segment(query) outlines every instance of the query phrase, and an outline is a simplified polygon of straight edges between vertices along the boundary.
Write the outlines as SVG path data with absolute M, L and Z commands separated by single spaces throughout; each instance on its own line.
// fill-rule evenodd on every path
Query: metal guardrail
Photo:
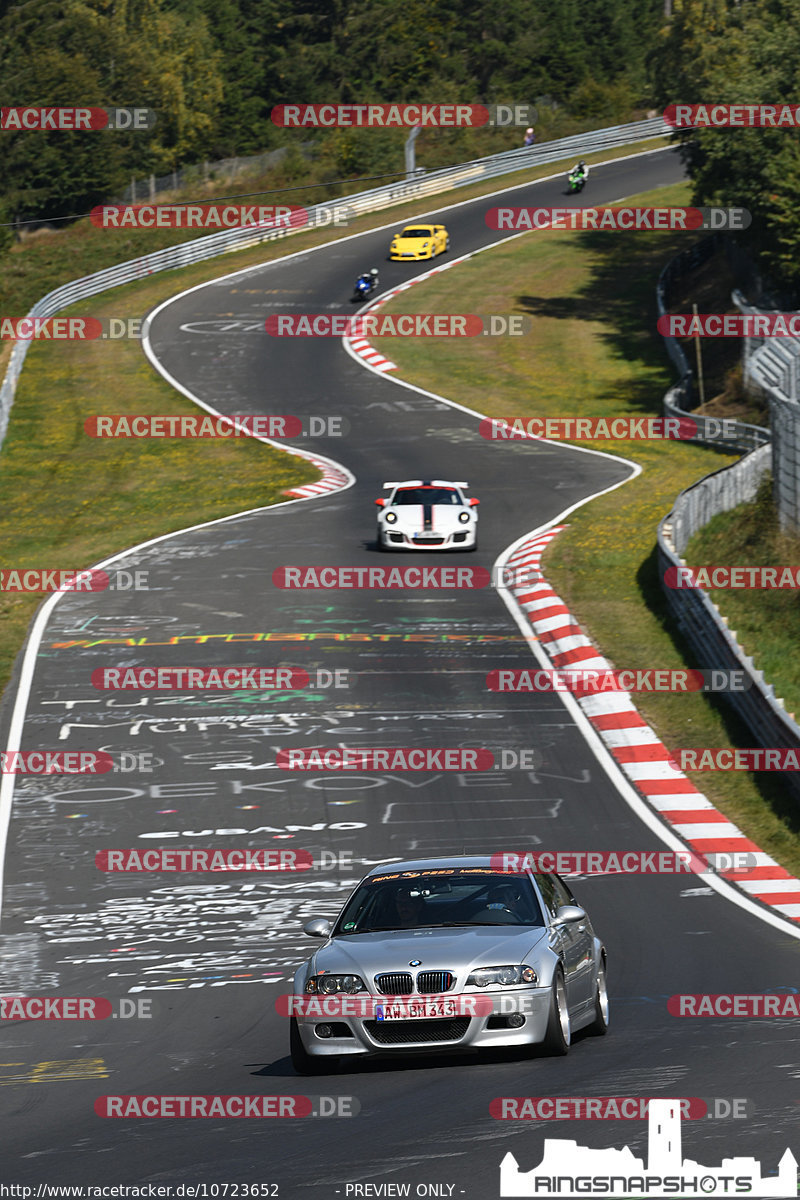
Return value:
M 773 496 L 782 528 L 796 532 L 800 529 L 800 402 L 800 339 L 780 337 L 773 338 L 756 336 L 744 338 L 743 355 L 744 379 L 749 386 L 758 389 L 766 398 L 769 406 L 773 451 Z M 732 301 L 742 314 L 759 315 L 767 311 L 751 306 L 739 290 L 732 292 Z
M 330 209 L 334 203 L 351 217 L 381 210 L 408 200 L 421 199 L 442 192 L 545 163 L 556 162 L 671 134 L 673 130 L 660 117 L 590 132 L 529 147 L 524 147 L 429 173 L 420 179 L 389 184 L 308 208 L 308 225 L 295 229 L 254 227 L 221 231 L 128 261 L 73 281 L 48 293 L 33 305 L 27 317 L 48 317 L 82 299 L 164 270 L 176 269 L 230 252 L 244 249 L 330 223 Z M 4 439 L 17 384 L 29 343 L 18 341 L 14 346 L 0 392 L 0 446 Z
M 657 566 L 666 603 L 700 666 L 741 671 L 748 685 L 746 690 L 722 694 L 747 726 L 757 746 L 800 748 L 800 727 L 783 704 L 739 644 L 736 635 L 709 596 L 701 588 L 669 588 L 664 581 L 667 568 L 687 565 L 682 557 L 692 536 L 717 514 L 754 499 L 761 478 L 771 465 L 774 447 L 767 429 L 737 423 L 736 440 L 726 442 L 726 447 L 750 451 L 741 460 L 709 475 L 679 494 L 670 513 L 661 520 L 657 534 Z M 716 250 L 716 235 L 670 261 L 662 272 L 656 289 L 660 316 L 666 309 L 667 289 L 674 280 L 703 263 Z M 692 373 L 682 348 L 674 339 L 664 338 L 669 355 L 682 377 L 664 398 L 664 410 L 671 415 L 686 415 L 692 394 Z M 793 795 L 800 801 L 800 780 L 790 771 L 784 776 Z M 692 419 L 700 422 L 704 419 L 691 413 Z
M 697 434 L 689 440 L 746 453 L 770 441 L 770 431 L 758 426 L 740 422 L 727 421 L 720 431 L 720 420 L 699 414 L 691 409 L 693 398 L 693 374 L 683 348 L 676 338 L 662 335 L 666 350 L 679 375 L 679 381 L 669 389 L 662 400 L 665 417 L 689 417 L 697 424 Z M 669 261 L 660 274 L 656 289 L 656 295 L 659 318 L 667 313 L 669 306 L 669 291 L 676 280 L 695 270 L 714 254 L 720 243 L 721 235 L 715 234 L 683 252 Z
M 759 671 L 738 643 L 736 635 L 709 596 L 700 588 L 669 589 L 663 582 L 667 568 L 685 564 L 681 556 L 692 535 L 717 513 L 728 511 L 739 503 L 754 499 L 760 479 L 770 465 L 771 447 L 766 444 L 730 466 L 706 477 L 678 495 L 672 510 L 658 525 L 657 564 L 666 601 L 680 631 L 691 647 L 699 666 L 742 671 L 747 690 L 724 692 L 724 698 L 745 723 L 757 746 L 800 748 L 800 727 Z M 800 802 L 800 779 L 795 772 L 785 772 L 784 778 L 793 796 Z

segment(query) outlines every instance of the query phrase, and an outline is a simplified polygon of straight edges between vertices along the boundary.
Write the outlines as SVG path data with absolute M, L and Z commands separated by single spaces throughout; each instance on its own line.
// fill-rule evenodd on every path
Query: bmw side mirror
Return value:
M 583 908 L 577 905 L 570 904 L 559 906 L 555 919 L 555 924 L 561 924 L 572 923 L 587 919 L 587 913 Z
M 330 921 L 325 919 L 317 918 L 305 924 L 303 928 L 304 933 L 311 937 L 326 938 L 330 936 L 332 925 Z

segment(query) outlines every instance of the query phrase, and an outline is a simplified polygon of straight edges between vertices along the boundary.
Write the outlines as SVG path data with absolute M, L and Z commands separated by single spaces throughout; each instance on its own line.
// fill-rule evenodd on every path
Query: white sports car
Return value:
M 477 546 L 478 499 L 467 499 L 463 491 L 468 485 L 465 481 L 425 480 L 385 482 L 383 490 L 392 489 L 389 498 L 378 498 L 377 538 L 379 549 L 429 550 L 444 549 L 476 550 Z

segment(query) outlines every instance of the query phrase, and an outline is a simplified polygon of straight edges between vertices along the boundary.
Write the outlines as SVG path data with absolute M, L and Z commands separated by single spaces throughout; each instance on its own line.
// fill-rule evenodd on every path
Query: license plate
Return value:
M 436 1001 L 418 1001 L 389 1004 L 376 1006 L 376 1020 L 381 1021 L 445 1018 L 457 1016 L 455 1001 L 451 999 Z

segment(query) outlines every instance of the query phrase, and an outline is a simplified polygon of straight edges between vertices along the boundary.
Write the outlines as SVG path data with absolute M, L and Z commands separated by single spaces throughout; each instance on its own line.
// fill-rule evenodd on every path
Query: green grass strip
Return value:
M 492 416 L 505 418 L 634 415 L 660 416 L 662 395 L 674 379 L 656 328 L 655 284 L 665 262 L 693 240 L 692 234 L 540 231 L 494 248 L 403 293 L 382 312 L 526 313 L 534 317 L 532 333 L 520 338 L 424 339 L 376 338 L 373 345 L 399 365 L 403 378 Z M 706 448 L 675 442 L 583 443 L 622 455 L 642 465 L 642 475 L 570 515 L 569 528 L 552 543 L 545 556 L 545 574 L 605 656 L 618 668 L 678 668 L 697 665 L 677 634 L 660 590 L 655 551 L 657 526 L 681 490 L 735 458 Z M 764 773 L 692 772 L 693 781 L 736 825 L 794 873 L 800 872 L 800 814 L 777 780 Z M 750 745 L 746 731 L 721 703 L 698 694 L 639 694 L 634 698 L 638 708 L 669 748 Z M 682 185 L 635 197 L 630 204 L 688 204 L 688 188 Z

